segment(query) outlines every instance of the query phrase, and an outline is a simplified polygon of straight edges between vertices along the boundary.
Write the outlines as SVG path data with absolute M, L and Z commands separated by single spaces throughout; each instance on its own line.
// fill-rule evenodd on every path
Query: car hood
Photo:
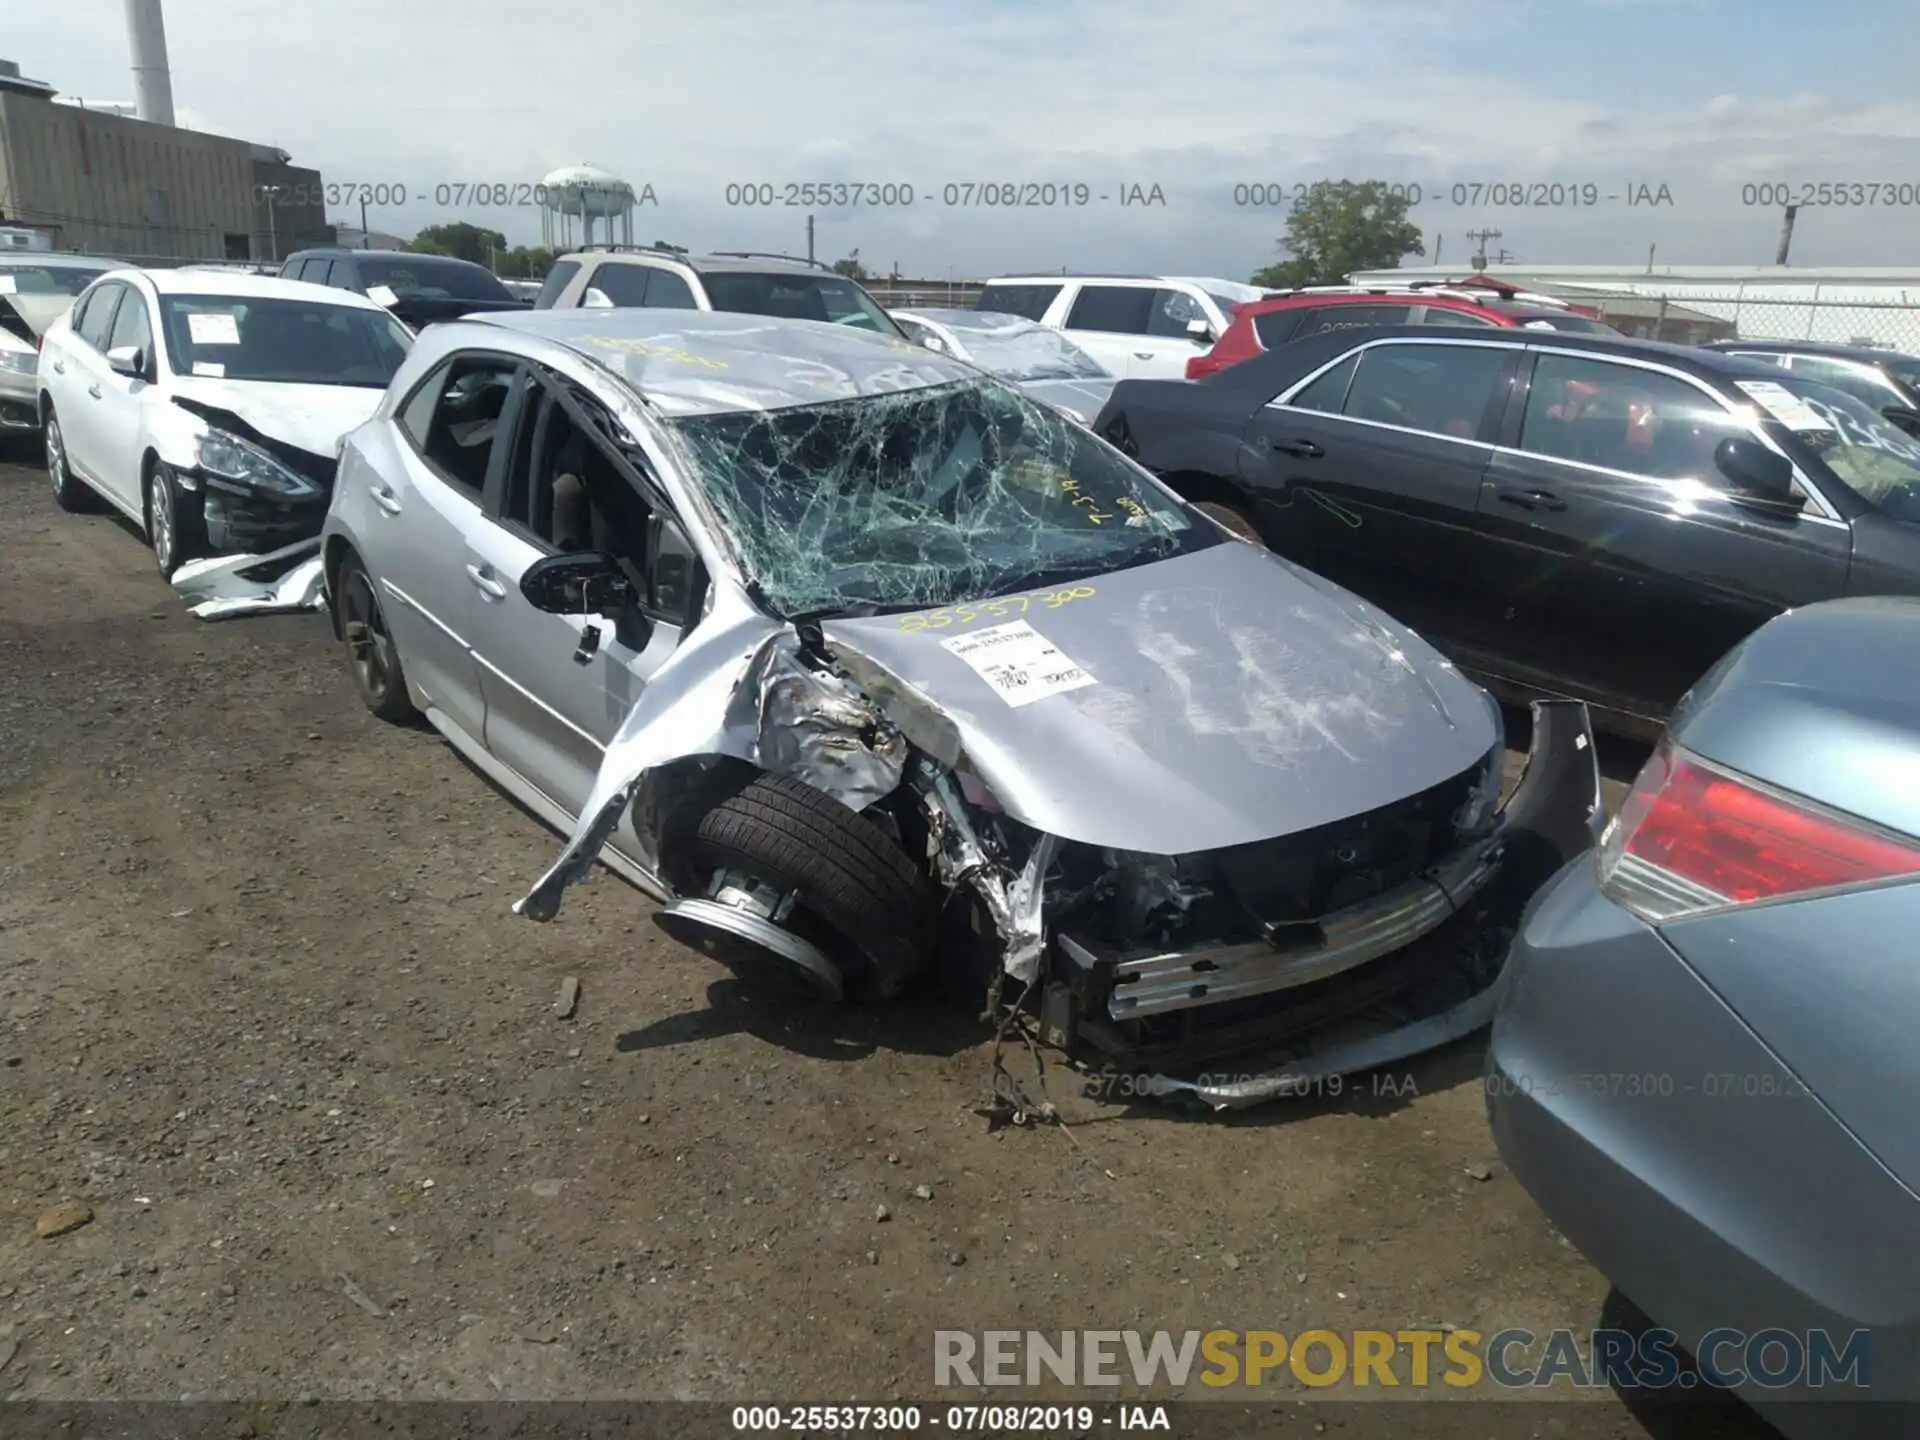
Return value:
M 75 297 L 66 295 L 31 295 L 11 294 L 0 298 L 0 302 L 10 306 L 21 318 L 36 336 L 43 336 L 52 323 L 70 310 Z
M 837 650 L 856 652 L 853 673 L 888 709 L 909 737 L 933 749 L 939 742 L 914 730 L 913 712 L 929 731 L 948 725 L 970 768 L 1012 817 L 1062 838 L 1123 850 L 1182 854 L 1253 842 L 1370 811 L 1438 784 L 1480 763 L 1502 737 L 1494 702 L 1419 638 L 1363 601 L 1251 544 L 1235 540 L 1187 556 L 973 606 L 830 622 L 825 629 Z M 1024 625 L 1061 654 L 1028 667 L 1030 683 L 1046 690 L 1071 666 L 1090 677 L 1037 699 L 1011 703 L 958 650 L 998 627 Z M 1004 630 L 1009 658 L 1031 657 L 1038 642 Z
M 1019 388 L 1035 398 L 1071 414 L 1085 424 L 1090 424 L 1103 407 L 1117 382 L 1117 377 L 1039 380 L 1019 382 Z
M 175 378 L 172 394 L 197 405 L 230 412 L 264 436 L 322 457 L 334 458 L 340 437 L 371 418 L 384 396 L 384 388 L 333 385 L 312 385 L 222 380 L 210 377 L 188 376 Z

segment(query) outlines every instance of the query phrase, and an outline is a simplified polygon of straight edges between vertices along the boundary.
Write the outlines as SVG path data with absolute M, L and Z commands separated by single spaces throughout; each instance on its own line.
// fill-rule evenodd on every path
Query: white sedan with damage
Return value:
M 441 324 L 422 334 L 373 419 L 347 439 L 322 549 L 333 618 L 366 705 L 395 722 L 418 715 L 570 842 L 516 911 L 551 922 L 567 887 L 603 863 L 662 901 L 658 924 L 720 962 L 828 997 L 904 998 L 929 968 L 982 964 L 988 989 L 1084 1064 L 1131 1076 L 1129 1091 L 1241 1105 L 1442 1043 L 1483 1025 L 1520 905 L 1562 861 L 1590 845 L 1600 818 L 1598 779 L 1582 706 L 1538 706 L 1528 774 L 1502 807 L 1502 712 L 1421 639 L 1361 600 L 1228 533 L 1083 426 L 980 370 L 917 346 L 825 324 L 725 313 L 632 309 L 508 313 Z
M 37 383 L 49 475 L 61 508 L 78 511 L 104 502 L 141 526 L 162 572 L 207 615 L 235 608 L 303 608 L 318 600 L 317 546 L 343 435 L 372 415 L 412 344 L 412 334 L 374 302 L 343 291 L 245 274 L 182 270 L 119 270 L 97 278 L 43 335 Z

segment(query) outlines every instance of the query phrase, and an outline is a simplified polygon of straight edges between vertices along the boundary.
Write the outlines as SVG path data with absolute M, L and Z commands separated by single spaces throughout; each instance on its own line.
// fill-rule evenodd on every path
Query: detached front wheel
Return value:
M 887 830 L 800 779 L 764 773 L 705 811 L 679 845 L 693 888 L 654 917 L 664 931 L 746 976 L 776 975 L 822 998 L 897 999 L 921 969 L 933 947 L 940 897 L 927 876 Z

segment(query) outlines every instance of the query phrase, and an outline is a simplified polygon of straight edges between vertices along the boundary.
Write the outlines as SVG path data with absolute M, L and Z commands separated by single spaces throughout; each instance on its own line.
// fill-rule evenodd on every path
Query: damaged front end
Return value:
M 1570 701 L 1534 705 L 1532 750 L 1523 779 L 1501 807 L 1501 744 L 1469 771 L 1378 810 L 1257 843 L 1179 857 L 1110 850 L 1045 832 L 1010 815 L 967 756 L 968 726 L 850 646 L 745 612 L 710 617 L 654 677 L 613 746 L 566 852 L 514 910 L 528 919 L 552 920 L 567 886 L 584 879 L 611 841 L 667 901 L 656 919 L 674 937 L 722 958 L 744 947 L 803 974 L 816 993 L 842 993 L 831 945 L 791 916 L 806 897 L 775 893 L 742 873 L 718 873 L 677 889 L 662 858 L 679 810 L 702 803 L 698 776 L 731 761 L 798 778 L 879 824 L 974 922 L 948 948 L 977 936 L 993 959 L 993 996 L 1008 993 L 1037 1018 L 1042 1037 L 1087 1069 L 1129 1076 L 1126 1095 L 1187 1096 L 1223 1109 L 1308 1090 L 1316 1079 L 1380 1065 L 1466 1035 L 1491 1019 L 1494 984 L 1523 904 L 1557 867 L 1594 843 L 1604 814 L 1586 708 Z

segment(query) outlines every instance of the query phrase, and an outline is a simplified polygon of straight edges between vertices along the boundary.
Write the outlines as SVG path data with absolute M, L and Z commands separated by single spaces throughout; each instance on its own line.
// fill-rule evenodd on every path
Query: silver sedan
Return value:
M 1118 378 L 1058 331 L 1016 315 L 980 310 L 936 308 L 895 310 L 890 313 L 912 339 L 932 350 L 969 362 L 1043 400 L 1083 425 L 1090 425 L 1107 400 Z
M 328 594 L 365 703 L 393 721 L 417 713 L 570 842 L 516 911 L 546 921 L 598 859 L 663 901 L 662 928 L 741 971 L 782 976 L 822 996 L 898 996 L 928 963 L 981 964 L 993 994 L 1030 1003 L 1057 1045 L 1128 1074 L 1127 1091 L 1244 1104 L 1451 1039 L 1487 1021 L 1492 982 L 1519 904 L 1557 860 L 1591 843 L 1599 792 L 1580 706 L 1543 709 L 1527 780 L 1501 810 L 1502 719 L 1491 700 L 1415 636 L 1367 604 L 1216 526 L 1087 429 L 973 367 L 912 344 L 819 323 L 715 312 L 636 310 L 504 312 L 426 330 L 374 418 L 347 439 L 322 547 Z M 1232 1055 L 1234 1075 L 1193 1070 Z

